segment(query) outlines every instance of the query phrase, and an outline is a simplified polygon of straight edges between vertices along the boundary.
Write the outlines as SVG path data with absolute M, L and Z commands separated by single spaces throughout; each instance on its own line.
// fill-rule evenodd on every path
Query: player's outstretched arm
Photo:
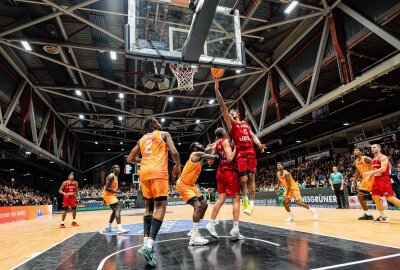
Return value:
M 265 144 L 262 144 L 258 138 L 253 132 L 254 131 L 250 131 L 250 136 L 252 137 L 254 144 L 256 144 L 258 146 L 262 153 L 264 153 L 264 152 L 267 148 Z
M 67 194 L 63 191 L 65 187 L 65 180 L 60 187 L 59 189 L 59 193 L 63 195 L 65 195 Z
M 226 157 L 229 163 L 230 162 L 235 158 L 236 152 L 236 146 L 232 152 L 232 150 L 228 139 L 226 139 L 222 144 Z
M 224 120 L 227 126 L 228 132 L 230 132 L 232 128 L 232 125 L 234 121 L 231 115 L 230 115 L 227 107 L 219 90 L 219 81 L 218 79 L 214 79 L 215 83 L 215 92 L 216 98 L 221 109 Z
M 211 155 L 215 155 L 217 150 L 216 149 L 216 144 L 214 144 L 214 146 L 212 148 Z M 215 159 L 210 159 L 209 161 L 208 159 L 208 164 L 211 165 L 214 163 Z
M 126 160 L 128 163 L 132 163 L 140 164 L 140 158 L 138 158 L 138 156 L 140 153 L 140 149 L 139 144 L 140 146 L 140 140 L 139 140 L 136 145 L 132 150 L 128 156 L 127 155 Z M 138 162 L 139 160 L 139 163 Z
M 192 163 L 193 162 L 198 162 L 203 159 L 208 161 L 209 160 L 216 160 L 214 159 L 218 157 L 218 155 L 213 155 L 207 154 L 203 152 L 194 152 L 191 156 Z
M 181 163 L 179 153 L 176 148 L 172 139 L 171 135 L 167 132 L 162 132 L 162 134 L 163 138 L 167 145 L 171 154 L 171 156 L 175 163 L 172 173 L 173 178 L 176 178 L 180 176 L 181 174 Z

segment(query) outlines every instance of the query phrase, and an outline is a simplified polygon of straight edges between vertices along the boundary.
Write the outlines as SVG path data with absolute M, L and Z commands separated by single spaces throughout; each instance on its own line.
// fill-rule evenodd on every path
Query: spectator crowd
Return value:
M 52 202 L 49 195 L 40 193 L 39 190 L 35 190 L 35 189 L 13 183 L 2 181 L 0 181 L 0 206 L 16 206 L 37 205 L 41 205 L 52 204 Z

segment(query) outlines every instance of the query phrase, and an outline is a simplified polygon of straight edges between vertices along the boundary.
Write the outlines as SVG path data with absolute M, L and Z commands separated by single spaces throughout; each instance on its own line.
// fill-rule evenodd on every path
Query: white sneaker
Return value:
M 200 233 L 196 233 L 198 234 L 192 234 L 191 239 L 190 237 L 189 245 L 192 246 L 200 246 L 208 244 L 209 240 L 206 239 L 202 237 Z
M 112 232 L 113 231 L 111 226 L 109 226 L 104 229 L 106 232 Z
M 121 228 L 123 229 L 118 229 L 116 230 L 116 234 L 121 234 L 129 232 L 129 231 L 130 230 L 126 229 Z
M 295 220 L 293 219 L 295 219 L 293 215 L 289 215 L 284 221 L 287 222 L 291 222 Z
M 240 232 L 238 228 L 234 228 L 230 231 L 230 235 L 235 239 L 233 240 L 243 240 L 244 238 L 244 236 L 240 234 Z
M 213 238 L 218 239 L 219 239 L 219 237 L 215 229 L 215 225 L 210 223 L 208 223 L 205 228 L 206 228 L 209 233 Z
M 187 236 L 191 237 L 193 233 L 193 229 L 191 229 L 187 234 Z
M 317 220 L 318 219 L 318 215 L 317 212 L 315 208 L 311 208 L 309 209 L 312 215 L 313 219 L 313 220 Z

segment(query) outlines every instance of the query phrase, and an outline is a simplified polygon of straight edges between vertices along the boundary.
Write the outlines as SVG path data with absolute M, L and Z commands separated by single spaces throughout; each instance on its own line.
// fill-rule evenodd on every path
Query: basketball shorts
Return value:
M 77 204 L 74 196 L 70 197 L 64 196 L 63 199 L 63 207 L 67 207 L 76 208 Z
M 390 197 L 394 196 L 394 191 L 393 193 L 392 185 L 390 177 L 386 176 L 384 177 L 375 177 L 375 179 L 371 190 L 372 196 L 379 196 Z
M 245 172 L 247 171 L 251 173 L 256 173 L 257 163 L 256 153 L 254 148 L 252 147 L 253 148 L 241 149 L 237 149 L 236 157 L 236 161 L 238 166 L 239 173 Z
M 300 190 L 291 190 L 288 195 L 287 194 L 289 200 L 292 200 L 294 197 L 295 201 L 302 200 L 302 196 L 301 195 Z M 285 190 L 284 196 L 286 195 L 286 191 Z
M 178 192 L 182 198 L 187 204 L 189 200 L 195 197 L 200 198 L 198 197 L 202 197 L 202 194 L 196 186 L 193 186 L 187 185 L 180 180 L 178 180 L 176 184 L 176 188 Z
M 113 204 L 118 203 L 118 198 L 114 195 L 109 195 L 107 196 L 103 196 L 103 198 L 106 204 L 107 205 L 109 206 Z
M 159 179 L 145 180 L 141 179 L 140 184 L 143 196 L 146 199 L 167 199 L 168 195 L 169 188 L 168 179 Z
M 374 181 L 374 176 L 372 176 L 368 178 L 363 178 L 363 179 L 360 184 L 359 189 L 362 192 L 367 193 L 371 192 Z
M 226 193 L 227 196 L 232 197 L 236 196 L 240 191 L 240 184 L 239 180 L 238 173 L 237 171 L 226 170 L 220 171 L 222 170 L 217 170 L 217 172 L 216 176 L 218 193 L 221 194 Z

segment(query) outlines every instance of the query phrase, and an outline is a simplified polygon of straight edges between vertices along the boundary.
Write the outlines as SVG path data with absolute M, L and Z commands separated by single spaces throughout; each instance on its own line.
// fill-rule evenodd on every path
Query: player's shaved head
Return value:
M 215 134 L 218 139 L 220 139 L 224 138 L 224 136 L 226 133 L 224 129 L 222 128 L 218 128 L 215 130 Z

